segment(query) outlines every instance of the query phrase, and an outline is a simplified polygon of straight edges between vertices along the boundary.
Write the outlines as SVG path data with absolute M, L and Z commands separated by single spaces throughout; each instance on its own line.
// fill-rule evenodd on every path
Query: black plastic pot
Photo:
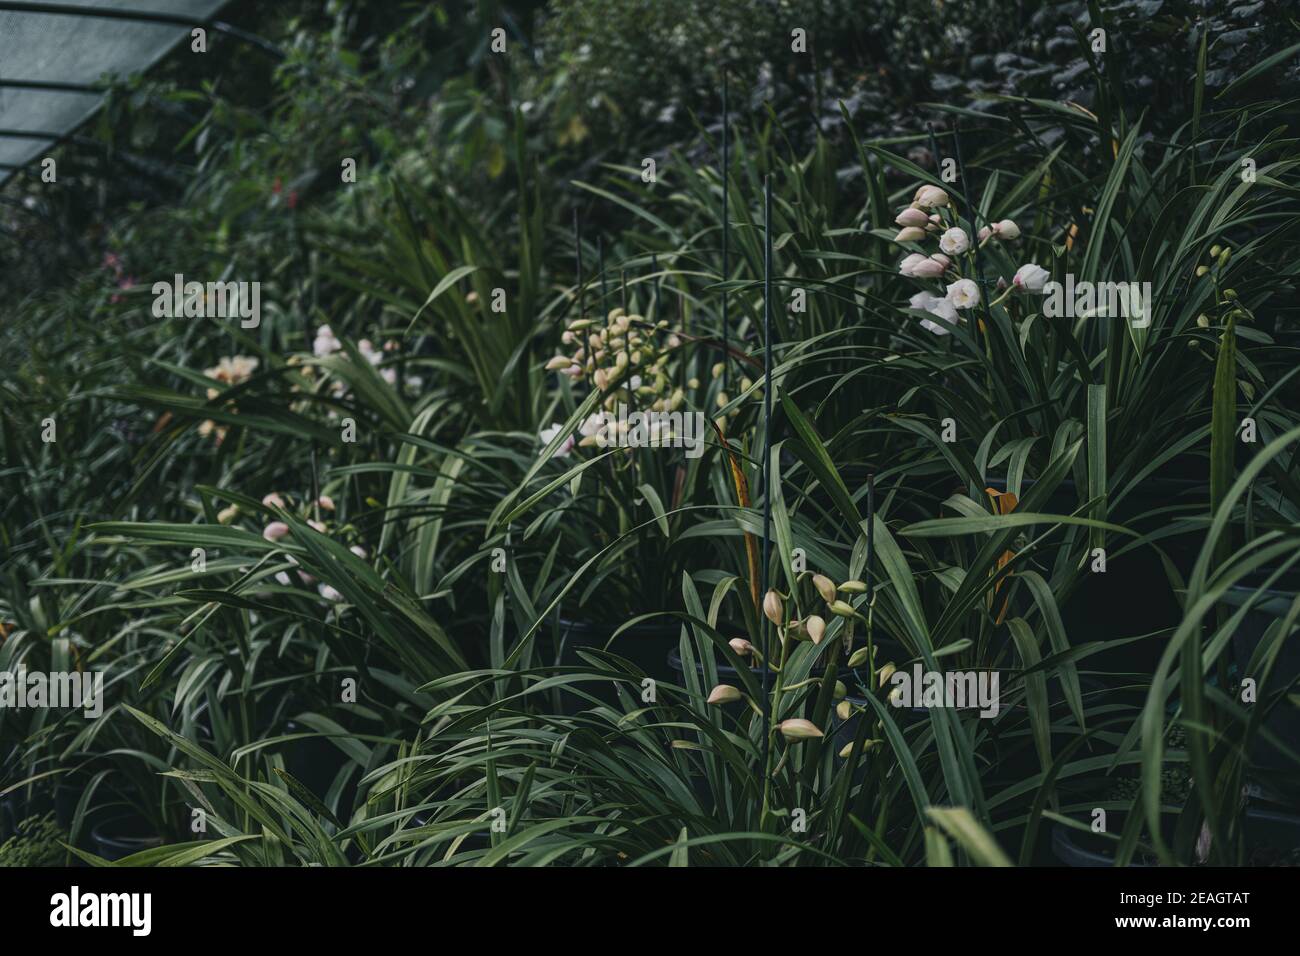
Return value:
M 1159 555 L 1152 547 L 1140 547 L 1119 556 L 1109 553 L 1105 573 L 1086 571 L 1060 608 L 1064 628 L 1072 646 L 1137 636 L 1177 627 L 1183 612 Z M 1139 515 L 1183 501 L 1204 499 L 1206 481 L 1182 476 L 1202 466 L 1191 460 L 1171 462 L 1170 477 L 1151 477 L 1127 493 L 1108 514 L 1108 520 L 1129 525 Z M 1152 673 L 1158 663 L 1165 644 L 1157 637 L 1102 651 L 1088 658 L 1087 667 L 1113 672 Z M 1157 545 L 1186 579 L 1194 564 L 1202 541 L 1199 535 L 1190 533 L 1158 539 Z M 1042 513 L 1070 514 L 1089 496 L 1070 479 L 1062 482 L 1038 510 Z M 996 490 L 1005 491 L 1006 481 L 991 478 L 987 484 Z M 1035 484 L 1027 478 L 1022 484 L 1022 494 Z M 1111 548 L 1122 546 L 1123 541 L 1115 541 Z
M 622 632 L 610 643 L 619 625 L 572 621 L 561 618 L 558 623 L 558 633 L 551 663 L 571 667 L 591 666 L 578 655 L 581 650 L 607 651 L 630 661 L 647 676 L 657 681 L 670 681 L 674 677 L 668 663 L 668 652 L 679 644 L 681 624 L 676 619 L 660 618 L 641 623 Z M 610 683 L 592 681 L 574 686 L 608 704 L 615 704 L 618 699 L 615 687 Z M 570 693 L 559 693 L 558 702 L 562 712 L 573 713 L 589 707 L 586 701 Z
M 61 780 L 54 789 L 53 801 L 56 821 L 59 827 L 70 835 L 78 804 L 90 781 L 89 775 L 78 775 Z M 113 808 L 103 802 L 110 794 L 109 788 L 101 784 L 87 809 L 74 842 L 76 847 L 97 853 L 92 835 L 94 827 L 115 815 Z
M 20 801 L 15 796 L 11 795 L 0 799 L 0 843 L 15 835 L 17 824 L 22 818 Z
M 285 743 L 283 753 L 286 771 L 319 798 L 324 799 L 347 760 L 343 752 L 327 737 L 313 736 Z M 289 720 L 284 730 L 288 734 L 313 733 L 312 729 Z
M 1252 807 L 1246 811 L 1245 826 L 1248 860 L 1253 865 L 1300 864 L 1300 816 Z M 1112 843 L 1058 823 L 1052 827 L 1052 851 L 1057 860 L 1065 866 L 1090 868 L 1115 866 L 1115 858 Z M 1129 864 L 1134 867 L 1152 867 L 1153 863 L 1135 861 Z
M 153 832 L 147 823 L 137 816 L 127 815 L 112 818 L 101 822 L 92 828 L 91 835 L 95 853 L 106 860 L 114 861 L 122 859 L 135 853 L 163 845 L 162 837 Z

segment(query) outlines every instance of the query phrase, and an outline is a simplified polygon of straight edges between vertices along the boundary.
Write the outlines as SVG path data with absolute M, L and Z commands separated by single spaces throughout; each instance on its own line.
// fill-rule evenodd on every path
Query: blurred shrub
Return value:
M 40 817 L 30 817 L 18 823 L 15 835 L 0 844 L 0 867 L 39 867 L 58 866 L 63 864 L 66 853 L 60 842 L 66 836 L 55 822 L 53 812 Z

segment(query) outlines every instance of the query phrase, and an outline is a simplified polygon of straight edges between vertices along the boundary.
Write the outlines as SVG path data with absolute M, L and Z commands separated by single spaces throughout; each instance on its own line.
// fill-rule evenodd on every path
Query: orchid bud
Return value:
M 752 654 L 754 650 L 752 643 L 745 639 L 741 638 L 734 638 L 729 641 L 729 645 L 733 651 L 739 656 L 748 656 Z
M 766 617 L 775 624 L 779 626 L 784 623 L 784 612 L 783 603 L 778 593 L 774 590 L 769 590 L 766 594 L 763 600 L 763 611 Z
M 263 535 L 264 539 L 272 542 L 277 541 L 289 533 L 289 527 L 285 522 L 275 521 L 270 523 L 264 528 Z
M 1013 220 L 1005 219 L 996 223 L 993 228 L 994 232 L 999 239 L 1010 240 L 1014 240 L 1020 237 L 1021 233 L 1017 224 Z
M 871 739 L 863 742 L 862 749 L 863 753 L 869 753 L 881 745 L 880 739 Z M 839 753 L 839 757 L 846 758 L 852 754 L 855 742 L 849 742 Z
M 925 279 L 942 277 L 948 265 L 939 262 L 932 258 L 922 258 L 919 262 L 913 263 L 910 274 L 913 277 Z
M 989 227 L 985 226 L 980 228 L 977 233 L 978 239 L 981 243 L 985 242 L 993 233 Z
M 880 686 L 884 686 L 897 669 L 893 663 L 889 662 L 882 666 L 878 673 L 878 682 Z
M 917 267 L 927 262 L 927 257 L 918 253 L 912 253 L 905 257 L 901 262 L 899 266 L 899 274 L 906 277 L 917 277 Z
M 805 622 L 805 627 L 809 637 L 814 644 L 819 644 L 824 636 L 826 627 L 826 623 L 824 619 L 817 615 L 810 615 Z
M 958 255 L 967 251 L 970 245 L 970 241 L 966 232 L 959 227 L 952 227 L 944 232 L 939 241 L 941 250 L 948 255 Z
M 833 696 L 835 700 L 842 700 L 847 697 L 847 686 L 841 681 L 837 680 L 834 685 Z
M 331 497 L 327 495 L 320 495 L 317 500 L 317 504 L 323 509 L 329 511 L 335 511 L 335 505 Z
M 1050 278 L 1050 272 L 1034 263 L 1026 263 L 1019 268 L 1012 278 L 1012 283 L 1016 288 L 1034 292 L 1041 292 Z
M 285 500 L 277 493 L 273 492 L 264 496 L 260 502 L 267 507 L 277 507 L 282 509 L 286 507 Z
M 920 187 L 914 197 L 914 203 L 923 208 L 936 208 L 948 205 L 949 198 L 946 192 L 941 188 L 928 184 Z
M 812 579 L 814 586 L 824 601 L 831 604 L 836 598 L 836 588 L 833 582 L 826 576 L 819 574 L 814 574 Z
M 928 224 L 929 220 L 926 214 L 921 210 L 909 207 L 901 212 L 895 219 L 895 224 L 901 227 L 923 227 Z
M 853 617 L 856 613 L 851 605 L 842 600 L 836 600 L 830 604 L 830 611 L 837 616 L 846 617 Z
M 839 590 L 847 593 L 860 594 L 865 593 L 867 589 L 865 583 L 859 580 L 853 579 L 844 582 L 839 586 Z
M 706 703 L 709 705 L 720 705 L 737 701 L 742 698 L 741 690 L 733 686 L 724 684 L 720 684 L 713 688 L 708 697 Z
M 919 241 L 925 238 L 926 234 L 925 229 L 914 227 L 905 227 L 898 232 L 894 238 L 894 242 L 898 243 Z
M 711 372 L 712 378 L 717 379 L 722 376 L 726 364 L 722 362 L 718 362 L 713 365 Z
M 793 718 L 782 721 L 779 725 L 779 730 L 786 739 L 794 742 L 823 737 L 823 732 L 814 724 L 810 721 L 802 718 Z
M 567 356 L 561 355 L 557 355 L 547 362 L 545 368 L 548 371 L 556 371 L 566 368 L 572 364 L 572 360 Z
M 850 668 L 856 668 L 868 662 L 870 654 L 870 647 L 861 647 L 852 653 L 848 660 L 847 665 Z
M 225 525 L 229 524 L 239 515 L 239 508 L 237 504 L 232 504 L 219 512 L 217 516 L 218 523 Z
M 839 702 L 836 706 L 836 713 L 838 718 L 842 721 L 847 721 L 852 716 L 853 710 L 853 704 L 849 700 L 845 699 Z

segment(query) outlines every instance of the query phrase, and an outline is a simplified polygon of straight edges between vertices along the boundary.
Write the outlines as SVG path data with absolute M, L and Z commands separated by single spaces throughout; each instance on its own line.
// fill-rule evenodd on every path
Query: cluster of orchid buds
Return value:
M 652 322 L 637 314 L 628 314 L 620 306 L 609 311 L 603 327 L 594 319 L 585 317 L 573 320 L 562 334 L 561 341 L 569 350 L 550 359 L 545 366 L 548 371 L 557 371 L 575 380 L 587 379 L 601 393 L 603 409 L 613 412 L 622 404 L 630 410 L 670 413 L 681 409 L 686 399 L 684 388 L 674 385 L 668 368 L 673 352 L 683 344 L 680 335 L 671 329 L 667 320 Z M 567 456 L 574 445 L 589 447 L 599 445 L 601 432 L 606 420 L 602 414 L 594 413 L 578 428 L 579 438 L 571 437 L 554 452 L 557 457 Z M 553 423 L 539 432 L 539 438 L 544 448 L 563 427 Z
M 762 601 L 762 613 L 776 628 L 782 639 L 783 662 L 790 643 L 806 641 L 818 646 L 826 636 L 828 624 L 820 614 L 808 614 L 800 618 L 787 618 L 786 596 L 776 590 L 768 590 Z M 823 574 L 811 574 L 813 587 L 825 603 L 829 615 L 847 620 L 843 637 L 846 654 L 851 651 L 854 621 L 870 622 L 848 601 L 852 596 L 867 593 L 869 585 L 859 580 L 848 580 L 838 585 Z M 779 722 L 775 728 L 787 741 L 796 742 L 826 736 L 820 727 L 805 718 L 789 718 Z M 716 706 L 745 700 L 760 715 L 762 711 L 735 686 L 721 683 L 710 692 L 706 704 Z M 842 681 L 836 680 L 833 689 L 837 717 L 847 721 L 857 709 L 847 697 L 848 689 Z M 744 637 L 729 640 L 730 649 L 739 657 L 748 658 L 755 664 L 762 662 L 762 652 Z M 849 653 L 847 665 L 851 671 L 871 664 L 872 648 L 869 644 Z M 880 672 L 872 688 L 881 686 L 895 668 L 888 663 Z M 881 740 L 865 740 L 863 752 L 879 747 Z M 848 743 L 840 752 L 841 758 L 852 754 L 853 744 Z M 805 685 L 799 684 L 783 688 L 789 691 Z M 780 672 L 781 666 L 774 663 L 773 669 Z M 805 684 L 816 680 L 811 677 Z
M 1240 304 L 1236 290 L 1232 288 L 1221 288 L 1216 280 L 1216 305 L 1221 311 L 1220 321 L 1225 323 L 1230 320 L 1247 321 L 1252 317 L 1250 312 Z M 1217 268 L 1216 277 L 1223 273 L 1231 259 L 1232 251 L 1229 247 L 1215 244 L 1210 247 L 1208 264 L 1197 265 L 1195 273 L 1198 278 L 1204 277 Z M 1208 314 L 1200 313 L 1196 321 L 1199 328 L 1208 328 L 1214 324 Z M 1188 345 L 1196 346 L 1194 340 Z
M 716 400 L 716 405 L 721 409 L 732 401 L 725 390 L 719 389 Z M 712 378 L 717 380 L 723 377 L 726 366 L 725 362 L 717 362 L 712 368 Z M 740 383 L 741 394 L 748 393 L 754 386 L 754 381 L 747 376 L 741 376 Z M 755 401 L 762 401 L 762 388 L 754 390 L 753 397 Z M 740 408 L 731 409 L 730 415 L 733 417 L 739 414 Z M 698 383 L 695 379 L 691 383 L 692 388 L 698 387 Z
M 922 327 L 935 334 L 949 334 L 950 326 L 962 321 L 959 312 L 976 307 L 982 299 L 979 285 L 972 277 L 976 247 L 966 229 L 962 226 L 947 192 L 939 187 L 927 184 L 918 188 L 910 205 L 899 213 L 894 222 L 900 228 L 893 241 L 900 243 L 918 243 L 937 235 L 939 251 L 931 254 L 915 252 L 909 254 L 900 262 L 899 273 L 906 277 L 922 280 L 942 280 L 945 285 L 945 294 L 939 297 L 926 289 L 910 297 L 909 307 L 944 320 L 945 325 L 928 318 L 921 320 Z M 1041 291 L 1048 277 L 1048 272 L 1032 262 L 1018 269 L 1010 284 L 999 278 L 997 287 L 1005 290 L 1004 295 L 992 304 L 1000 303 L 1011 291 Z M 977 246 L 981 247 L 991 241 L 1011 242 L 1021 237 L 1020 227 L 1009 218 L 979 229 Z
M 369 339 L 364 338 L 357 341 L 357 351 L 378 373 L 389 386 L 397 386 L 397 370 L 391 366 L 383 366 L 384 360 L 400 350 L 399 342 L 391 339 L 384 342 L 382 349 L 375 347 Z M 343 350 L 342 343 L 327 323 L 318 327 L 313 342 L 312 351 L 315 358 L 321 358 Z M 422 380 L 415 376 L 408 376 L 406 382 L 409 387 L 416 389 L 422 387 Z M 346 393 L 346 386 L 341 381 L 334 381 L 333 390 L 337 396 Z
M 332 498 L 326 494 L 321 494 L 311 503 L 302 500 L 299 508 L 305 523 L 319 533 L 329 534 L 329 524 L 317 518 L 323 513 L 333 513 L 336 507 Z M 316 578 L 300 568 L 295 571 L 299 580 L 306 588 L 315 585 L 319 595 L 330 602 L 338 602 L 344 599 L 342 594 L 326 583 L 318 582 Z M 277 542 L 291 534 L 292 528 L 284 521 L 274 520 L 266 524 L 262 531 L 262 537 L 269 542 Z M 263 506 L 283 511 L 288 510 L 291 499 L 277 492 L 272 492 L 261 498 Z M 224 525 L 230 525 L 240 515 L 241 510 L 237 504 L 232 504 L 218 513 L 218 521 Z M 293 584 L 288 572 L 282 571 L 275 575 L 277 583 L 287 587 Z M 368 551 L 358 544 L 353 544 L 349 550 L 364 561 L 368 558 Z M 292 554 L 285 554 L 286 560 L 296 566 L 298 562 Z
M 571 321 L 562 335 L 562 343 L 571 349 L 570 353 L 554 356 L 546 365 L 547 370 L 560 372 L 574 379 L 588 378 L 605 396 L 603 405 L 612 410 L 619 401 L 629 402 L 634 395 L 654 411 L 673 411 L 684 401 L 684 393 L 680 388 L 672 390 L 667 368 L 672 352 L 681 346 L 681 337 L 670 329 L 668 320 L 652 322 L 639 315 L 625 313 L 623 308 L 617 307 L 609 311 L 603 327 L 594 319 L 584 317 Z
M 247 381 L 256 371 L 259 365 L 259 359 L 251 357 L 239 355 L 221 358 L 216 366 L 204 370 L 205 376 L 229 388 Z M 218 445 L 222 442 L 227 431 L 227 426 L 219 425 L 211 420 L 204 420 L 197 429 L 201 436 L 215 435 L 215 440 Z M 205 393 L 210 401 L 219 397 L 223 389 L 209 387 Z

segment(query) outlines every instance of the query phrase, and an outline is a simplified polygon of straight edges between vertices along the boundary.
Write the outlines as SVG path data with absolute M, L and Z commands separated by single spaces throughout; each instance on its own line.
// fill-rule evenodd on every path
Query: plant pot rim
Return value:
M 1114 856 L 1086 848 L 1074 839 L 1075 829 L 1059 822 L 1053 822 L 1051 843 L 1053 851 L 1059 860 L 1067 865 L 1094 867 L 1114 867 Z M 1300 831 L 1300 815 L 1265 808 L 1247 807 L 1244 816 L 1247 820 L 1291 826 Z M 1136 868 L 1156 868 L 1153 864 L 1132 861 L 1128 866 Z M 1070 863 L 1069 858 L 1086 862 Z M 1168 815 L 1176 815 L 1175 811 L 1169 810 Z
M 134 815 L 127 814 L 110 817 L 95 823 L 91 828 L 91 838 L 99 842 L 114 842 L 125 845 L 138 844 L 142 846 L 155 845 L 161 845 L 163 841 L 162 837 L 156 834 L 122 833 L 115 833 L 111 831 L 112 827 L 124 823 L 129 826 L 137 824 L 147 827 L 147 822 Z
M 670 622 L 665 614 L 665 619 L 661 622 L 647 620 L 622 630 L 619 636 L 634 634 L 665 636 L 670 633 L 675 638 L 679 635 L 682 622 L 674 617 Z M 576 620 L 560 616 L 556 619 L 561 632 L 576 632 L 585 633 L 598 632 L 610 635 L 622 628 L 623 624 L 609 623 L 602 623 L 586 620 Z

